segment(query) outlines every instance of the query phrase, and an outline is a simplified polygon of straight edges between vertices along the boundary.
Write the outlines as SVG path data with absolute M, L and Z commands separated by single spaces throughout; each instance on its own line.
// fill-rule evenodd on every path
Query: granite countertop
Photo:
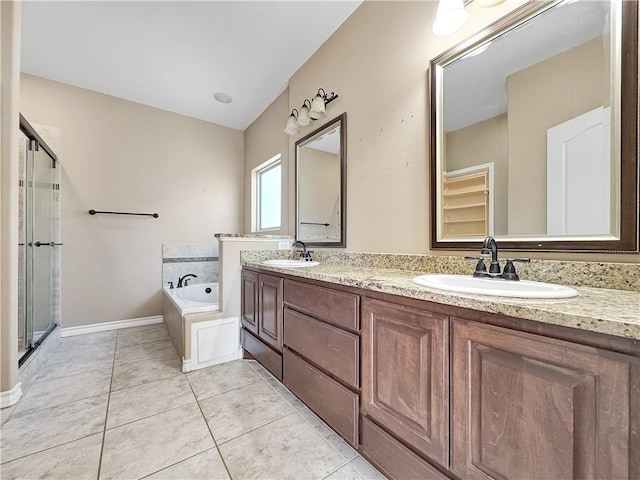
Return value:
M 573 286 L 579 293 L 578 297 L 563 299 L 529 299 L 498 297 L 448 292 L 416 285 L 411 281 L 416 275 L 440 272 L 359 266 L 353 266 L 348 264 L 322 263 L 318 266 L 305 268 L 282 268 L 263 265 L 260 258 L 248 256 L 242 259 L 242 265 L 295 276 L 386 293 L 481 311 L 495 313 L 557 325 L 640 340 L 640 292 L 601 288 Z

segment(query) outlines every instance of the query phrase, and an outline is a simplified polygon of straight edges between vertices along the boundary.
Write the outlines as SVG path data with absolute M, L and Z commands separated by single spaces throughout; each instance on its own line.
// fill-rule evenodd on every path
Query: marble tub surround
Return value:
M 163 244 L 162 248 L 163 276 L 163 286 L 167 286 L 170 281 L 176 286 L 179 278 L 190 273 L 197 275 L 199 277 L 190 279 L 191 284 L 209 283 L 218 281 L 219 264 L 219 249 L 217 240 L 213 242 L 205 244 Z
M 83 369 L 44 370 L 37 379 L 31 395 L 20 401 L 8 416 L 3 414 L 0 466 L 3 480 L 21 478 L 76 479 L 84 478 L 101 479 L 178 478 L 200 479 L 331 478 L 380 479 L 384 478 L 256 362 L 240 360 L 184 374 L 179 371 L 176 354 L 152 345 L 165 343 L 167 335 L 163 325 L 156 325 L 63 338 L 61 348 L 64 353 L 78 351 L 83 355 L 100 345 L 100 352 L 109 352 L 112 358 L 100 361 L 104 366 L 97 370 L 83 363 L 73 362 L 52 365 L 82 365 Z M 130 355 L 132 345 L 140 346 L 141 354 L 137 359 Z M 118 358 L 129 363 L 118 364 Z M 88 390 L 77 385 L 92 386 Z M 43 430 L 42 418 L 47 419 Z
M 566 299 L 522 299 L 455 293 L 415 285 L 412 280 L 415 275 L 430 273 L 469 274 L 473 272 L 474 264 L 458 257 L 406 255 L 365 254 L 342 252 L 313 252 L 314 259 L 319 260 L 321 265 L 303 269 L 281 268 L 262 265 L 262 260 L 272 258 L 291 258 L 283 255 L 294 255 L 295 251 L 283 252 L 252 252 L 241 253 L 241 260 L 244 265 L 294 276 L 424 300 L 454 306 L 526 319 L 540 322 L 640 340 L 640 292 L 629 290 L 572 285 L 579 293 L 578 297 Z M 621 264 L 634 279 L 637 274 L 637 265 L 629 266 Z M 589 277 L 596 284 L 605 270 L 592 268 L 600 274 Z M 522 279 L 530 279 L 523 270 L 518 269 Z M 533 261 L 532 269 L 541 261 Z M 537 281 L 549 281 L 545 277 Z M 554 262 L 568 264 L 577 262 Z M 606 267 L 614 264 L 601 264 Z

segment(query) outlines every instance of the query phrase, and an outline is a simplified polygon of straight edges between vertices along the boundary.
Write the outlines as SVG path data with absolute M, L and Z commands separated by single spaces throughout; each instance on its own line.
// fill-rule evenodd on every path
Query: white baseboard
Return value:
M 157 316 L 154 316 L 107 322 L 83 326 L 67 327 L 62 327 L 61 332 L 61 337 L 66 337 L 107 331 L 119 329 L 135 327 L 161 323 L 163 322 L 163 318 L 162 314 Z
M 0 408 L 4 408 L 9 407 L 17 403 L 19 399 L 20 399 L 22 395 L 21 382 L 18 382 L 10 391 L 0 392 Z

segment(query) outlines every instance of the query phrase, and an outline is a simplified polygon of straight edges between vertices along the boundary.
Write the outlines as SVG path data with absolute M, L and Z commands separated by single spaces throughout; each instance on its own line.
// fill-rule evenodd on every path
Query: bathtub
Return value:
M 182 358 L 182 371 L 187 372 L 213 365 L 242 358 L 242 350 L 239 342 L 240 322 L 239 317 L 227 317 L 220 309 L 218 297 L 218 283 L 206 283 L 171 289 L 163 287 L 163 317 L 170 337 L 178 353 Z
M 199 312 L 216 311 L 219 309 L 218 295 L 219 291 L 218 282 L 211 283 L 192 285 L 184 287 L 171 289 L 164 287 L 165 293 L 179 311 L 183 314 Z

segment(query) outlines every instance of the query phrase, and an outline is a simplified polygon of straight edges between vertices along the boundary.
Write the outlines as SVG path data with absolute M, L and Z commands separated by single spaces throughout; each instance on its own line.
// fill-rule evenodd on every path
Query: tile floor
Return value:
M 2 409 L 0 439 L 0 477 L 4 480 L 17 478 L 78 479 L 283 479 L 379 479 L 383 477 L 256 362 L 240 360 L 184 374 L 180 370 L 180 362 L 164 328 L 163 324 L 65 338 L 49 362 L 44 365 L 35 382 L 14 408 Z

